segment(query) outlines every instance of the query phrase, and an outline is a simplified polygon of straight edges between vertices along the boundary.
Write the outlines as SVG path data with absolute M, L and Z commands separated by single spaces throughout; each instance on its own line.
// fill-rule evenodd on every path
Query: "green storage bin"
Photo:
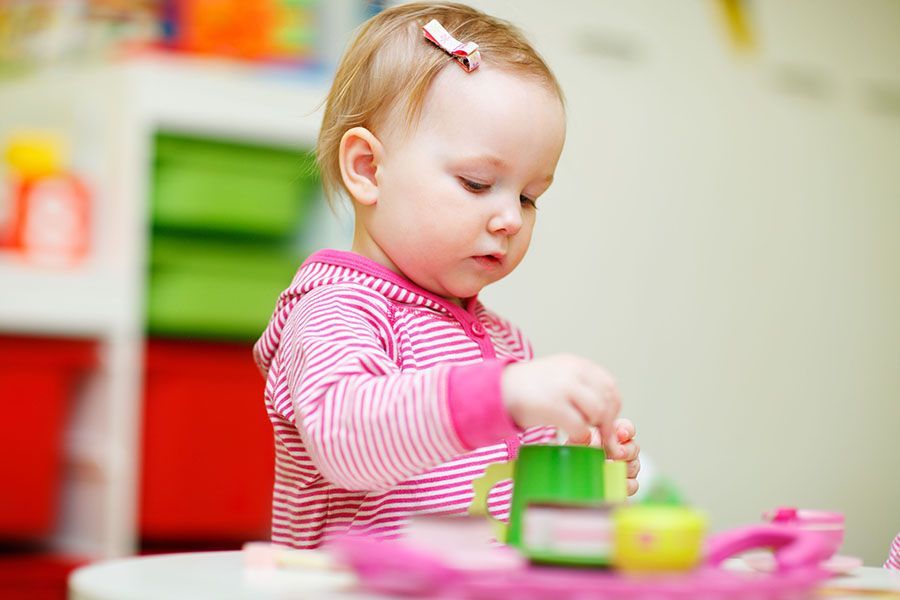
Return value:
M 216 141 L 165 134 L 156 137 L 156 152 L 152 206 L 152 219 L 155 227 L 166 229 L 222 232 L 274 237 L 287 237 L 293 234 L 302 221 L 314 198 L 318 197 L 319 184 L 313 153 Z
M 147 324 L 150 333 L 172 336 L 208 337 L 235 339 L 254 339 L 259 336 L 271 315 L 280 292 L 287 287 L 303 259 L 282 247 L 247 243 L 230 243 L 201 240 L 175 239 L 157 235 L 154 240 L 151 255 L 151 272 L 148 285 Z

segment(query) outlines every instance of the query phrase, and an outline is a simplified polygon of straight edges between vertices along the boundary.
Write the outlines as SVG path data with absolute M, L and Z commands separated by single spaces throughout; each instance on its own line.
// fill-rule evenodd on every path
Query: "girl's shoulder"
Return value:
M 486 325 L 493 325 L 496 331 L 503 330 L 520 332 L 522 329 L 509 319 L 501 315 L 497 312 L 478 301 L 474 311 L 479 320 Z
M 477 317 L 491 333 L 491 337 L 495 340 L 495 344 L 504 348 L 507 354 L 523 359 L 533 359 L 533 351 L 531 343 L 524 331 L 515 323 L 483 305 L 479 302 L 475 309 Z

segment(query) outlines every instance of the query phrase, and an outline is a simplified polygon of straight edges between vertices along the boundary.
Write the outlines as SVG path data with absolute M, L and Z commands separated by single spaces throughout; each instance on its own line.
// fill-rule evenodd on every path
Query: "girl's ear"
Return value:
M 363 127 L 352 127 L 342 137 L 339 148 L 339 160 L 342 180 L 353 200 L 364 205 L 374 205 L 378 199 L 378 184 L 376 175 L 383 153 L 383 146 L 371 131 Z

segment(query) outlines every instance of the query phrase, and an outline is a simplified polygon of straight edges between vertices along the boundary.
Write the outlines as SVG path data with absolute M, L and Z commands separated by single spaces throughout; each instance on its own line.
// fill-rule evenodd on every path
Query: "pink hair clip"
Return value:
M 423 27 L 425 37 L 448 53 L 460 63 L 467 72 L 471 72 L 479 66 L 480 62 L 480 52 L 476 43 L 472 42 L 462 43 L 449 34 L 446 30 L 436 19 L 433 19 Z

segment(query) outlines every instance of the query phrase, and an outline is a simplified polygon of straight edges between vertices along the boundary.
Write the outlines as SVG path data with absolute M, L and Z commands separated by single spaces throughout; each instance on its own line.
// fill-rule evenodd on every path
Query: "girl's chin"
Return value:
M 491 281 L 489 282 L 480 282 L 475 285 L 468 285 L 454 286 L 447 289 L 446 293 L 440 294 L 443 297 L 457 304 L 464 306 L 466 299 L 470 298 L 479 294 L 489 283 L 494 283 Z
M 477 295 L 487 286 L 501 279 L 507 273 L 492 272 L 488 273 L 484 272 L 475 273 L 465 272 L 445 273 L 445 277 L 429 286 L 423 286 L 431 292 L 456 304 L 464 306 L 465 300 Z

